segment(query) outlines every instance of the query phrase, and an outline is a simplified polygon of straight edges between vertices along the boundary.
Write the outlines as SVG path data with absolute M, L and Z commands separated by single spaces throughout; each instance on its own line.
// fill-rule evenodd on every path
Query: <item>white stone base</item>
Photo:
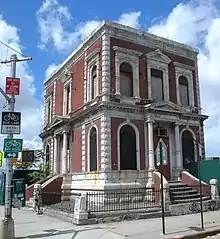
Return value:
M 64 194 L 62 199 L 69 199 L 75 196 L 74 194 L 92 190 L 105 190 L 126 189 L 145 188 L 148 180 L 148 174 L 147 170 L 129 170 L 125 171 L 91 172 L 68 174 L 64 175 L 64 178 L 62 188 Z

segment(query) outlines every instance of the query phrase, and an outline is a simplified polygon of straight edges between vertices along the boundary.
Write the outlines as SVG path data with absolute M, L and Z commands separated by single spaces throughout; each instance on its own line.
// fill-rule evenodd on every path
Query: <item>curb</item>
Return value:
M 195 239 L 204 238 L 209 236 L 213 236 L 219 234 L 220 232 L 220 228 L 216 229 L 214 229 L 201 232 L 191 234 L 187 235 L 178 235 L 174 237 L 168 239 Z

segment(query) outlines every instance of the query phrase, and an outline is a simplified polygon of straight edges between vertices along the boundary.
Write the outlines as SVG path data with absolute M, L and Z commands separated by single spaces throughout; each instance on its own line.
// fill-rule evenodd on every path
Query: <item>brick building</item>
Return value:
M 45 110 L 44 127 L 40 135 L 43 140 L 46 161 L 50 166 L 52 174 L 64 174 L 63 189 L 68 191 L 80 189 L 127 187 L 134 185 L 144 186 L 151 181 L 152 173 L 159 167 L 158 150 L 159 142 L 162 142 L 164 159 L 164 175 L 167 180 L 177 178 L 179 171 L 183 170 L 186 163 L 198 160 L 199 152 L 205 153 L 204 145 L 203 122 L 208 117 L 201 114 L 200 96 L 197 61 L 198 51 L 191 47 L 138 30 L 115 23 L 104 21 L 62 64 L 44 83 L 44 104 Z

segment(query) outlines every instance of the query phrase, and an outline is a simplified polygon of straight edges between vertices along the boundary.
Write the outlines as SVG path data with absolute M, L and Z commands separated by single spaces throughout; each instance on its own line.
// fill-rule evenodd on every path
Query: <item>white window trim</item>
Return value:
M 181 67 L 175 66 L 175 70 L 176 84 L 177 104 L 183 107 L 185 106 L 183 106 L 181 105 L 180 98 L 179 80 L 179 77 L 182 76 L 186 77 L 188 84 L 188 90 L 189 102 L 189 106 L 187 106 L 184 108 L 193 107 L 194 107 L 195 104 L 194 99 L 194 92 L 193 81 L 193 77 L 192 70 L 186 69 Z
M 52 97 L 53 99 L 52 93 L 46 97 L 45 101 L 45 105 L 46 109 L 45 108 L 46 116 L 46 124 L 50 124 L 52 122 L 53 114 L 52 116 L 53 108 L 53 104 Z M 50 119 L 48 116 L 48 112 L 49 114 L 48 107 L 50 101 Z
M 125 125 L 129 125 L 130 126 L 134 129 L 136 137 L 136 160 L 137 170 L 140 170 L 140 136 L 138 128 L 131 122 L 125 122 L 121 123 L 118 127 L 117 132 L 117 158 L 118 166 L 118 170 L 121 170 L 120 159 L 120 132 L 121 128 Z
M 140 98 L 140 93 L 139 74 L 139 58 L 143 53 L 136 51 L 128 49 L 115 46 L 113 48 L 116 53 L 115 56 L 115 72 L 116 76 L 115 83 L 116 85 L 115 90 L 115 94 L 120 97 L 122 103 L 123 102 L 130 103 L 134 103 L 138 101 Z M 120 90 L 120 65 L 123 63 L 127 63 L 131 64 L 132 68 L 133 78 L 133 98 L 124 96 L 121 95 Z
M 151 99 L 152 99 L 152 92 L 151 73 L 151 69 L 159 70 L 163 72 L 163 87 L 164 97 L 164 101 L 169 101 L 170 97 L 169 86 L 169 73 L 168 66 L 171 62 L 171 59 L 160 51 L 161 50 L 156 50 L 156 51 L 146 54 L 147 62 L 147 67 L 148 93 L 148 98 Z
M 90 171 L 90 134 L 93 127 L 96 129 L 97 137 L 97 171 L 99 171 L 99 133 L 98 128 L 94 123 L 89 129 L 87 135 L 87 172 L 96 172 L 94 171 Z
M 72 84 L 70 80 L 69 80 L 65 82 L 64 87 L 63 102 L 63 116 L 65 116 L 69 114 L 71 112 L 72 108 L 72 90 L 71 88 Z M 68 86 L 70 89 L 69 102 L 69 106 L 68 113 L 66 108 L 67 100 L 67 90 Z
M 99 51 L 97 51 L 95 55 L 94 53 L 93 56 L 88 58 L 87 65 L 87 102 L 94 100 L 99 94 L 99 73 L 100 69 L 99 64 Z M 97 85 L 96 94 L 93 100 L 91 97 L 91 93 L 92 77 L 92 69 L 95 65 L 96 66 L 97 80 Z

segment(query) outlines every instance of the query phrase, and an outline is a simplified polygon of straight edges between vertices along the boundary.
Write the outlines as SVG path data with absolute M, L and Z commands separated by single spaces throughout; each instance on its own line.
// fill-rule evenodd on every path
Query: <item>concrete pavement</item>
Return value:
M 64 222 L 58 219 L 48 217 L 44 215 L 35 215 L 31 210 L 25 209 L 20 210 L 16 209 L 13 209 L 13 217 L 15 221 L 15 230 L 17 238 L 42 238 L 55 239 L 57 238 L 64 239 L 114 239 L 133 238 L 138 239 L 167 238 L 171 238 L 177 235 L 188 235 L 194 233 L 196 233 L 200 226 L 200 214 L 195 214 L 176 217 L 170 217 L 166 218 L 166 226 L 167 232 L 166 236 L 160 235 L 161 231 L 161 218 L 132 221 L 126 221 L 114 223 L 90 225 L 84 226 L 77 226 L 67 222 Z M 220 228 L 220 210 L 215 212 L 210 212 L 204 213 L 204 222 L 206 229 Z M 1 205 L 0 210 L 0 216 L 3 217 L 3 208 Z

